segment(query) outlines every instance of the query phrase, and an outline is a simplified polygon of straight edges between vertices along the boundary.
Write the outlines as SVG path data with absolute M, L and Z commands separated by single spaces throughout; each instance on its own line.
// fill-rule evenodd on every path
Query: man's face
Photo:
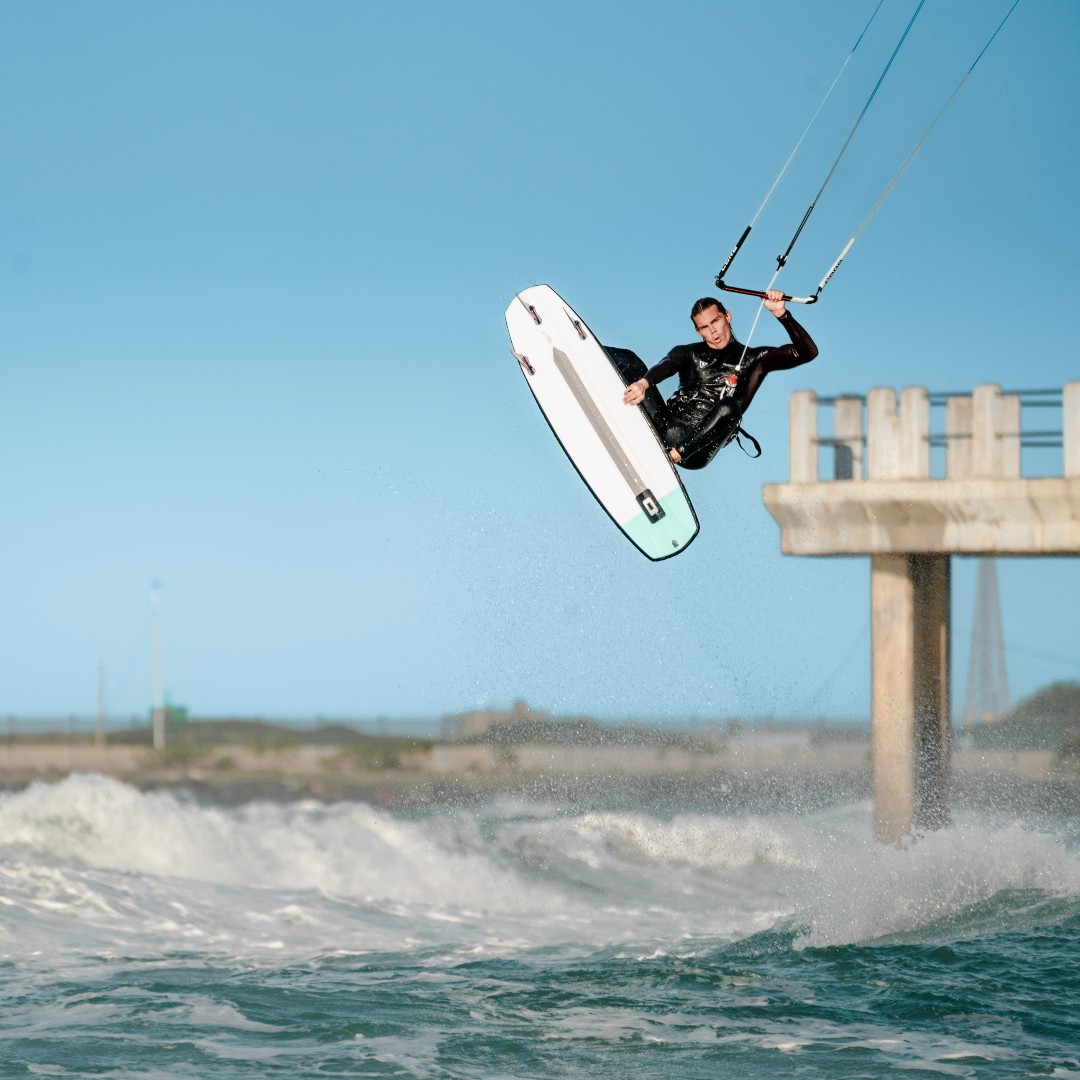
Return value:
M 721 312 L 717 306 L 710 306 L 697 314 L 693 319 L 694 324 L 703 341 L 712 349 L 721 349 L 728 345 L 732 339 L 731 323 L 731 316 L 729 312 Z

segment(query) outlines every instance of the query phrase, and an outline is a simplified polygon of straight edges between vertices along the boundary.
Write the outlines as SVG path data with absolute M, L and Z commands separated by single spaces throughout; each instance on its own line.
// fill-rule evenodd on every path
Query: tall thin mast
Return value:
M 104 746 L 106 739 L 107 714 L 106 697 L 106 667 L 103 661 L 98 663 L 97 694 L 97 713 L 95 742 L 99 746 Z
M 160 616 L 160 583 L 155 581 L 151 589 L 152 639 L 152 715 L 153 745 L 156 751 L 164 749 L 166 744 L 164 696 L 162 670 Z

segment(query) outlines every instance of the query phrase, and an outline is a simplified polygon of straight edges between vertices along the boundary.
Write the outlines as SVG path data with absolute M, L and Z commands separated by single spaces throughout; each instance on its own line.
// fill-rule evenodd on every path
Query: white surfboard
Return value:
M 518 294 L 506 310 L 506 321 L 515 354 L 528 383 L 553 432 L 590 490 L 619 528 L 651 560 L 665 559 L 683 551 L 698 533 L 698 520 L 672 463 L 640 408 L 623 404 L 624 381 L 603 348 L 573 309 L 548 285 L 536 285 Z

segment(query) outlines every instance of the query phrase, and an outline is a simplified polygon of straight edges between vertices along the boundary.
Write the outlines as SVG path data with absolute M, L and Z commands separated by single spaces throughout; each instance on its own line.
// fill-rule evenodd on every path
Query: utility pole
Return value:
M 104 662 L 99 662 L 98 667 L 97 696 L 97 724 L 95 741 L 98 746 L 105 746 L 106 736 L 106 668 Z
M 152 715 L 153 745 L 155 750 L 163 750 L 166 744 L 165 715 L 161 649 L 160 608 L 160 583 L 156 581 L 151 586 L 152 641 Z

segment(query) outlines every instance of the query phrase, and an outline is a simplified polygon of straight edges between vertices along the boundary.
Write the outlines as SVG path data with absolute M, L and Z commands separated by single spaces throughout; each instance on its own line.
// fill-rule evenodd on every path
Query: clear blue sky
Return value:
M 524 698 L 538 708 L 611 717 L 867 716 L 869 560 L 785 559 L 759 488 L 786 479 L 787 395 L 795 389 L 859 393 L 877 385 L 1057 387 L 1080 374 L 1077 349 L 1080 8 L 1074 0 L 1024 0 L 817 305 L 801 312 L 822 353 L 810 368 L 769 379 L 747 422 L 766 448 L 756 463 L 732 450 L 687 481 L 703 530 L 690 551 L 661 565 L 646 562 L 600 513 L 553 441 L 509 352 L 502 311 L 519 288 L 546 281 L 568 297 L 602 339 L 653 360 L 693 334 L 687 316 L 757 206 L 874 7 L 873 0 L 756 3 L 204 2 L 6 0 L 0 8 L 0 493 L 0 715 L 92 714 L 100 663 L 105 665 L 110 713 L 143 713 L 150 701 L 149 588 L 160 579 L 166 690 L 198 714 L 427 717 Z M 930 0 L 780 281 L 791 291 L 811 291 L 1003 16 L 1010 0 Z M 730 278 L 762 286 L 846 134 L 915 3 L 888 0 Z M 1010 680 L 1017 697 L 1059 678 L 1080 678 L 1080 560 L 1000 564 Z M 955 687 L 962 700 L 974 595 L 975 563 L 955 560 Z M 748 330 L 755 304 L 733 302 L 736 329 Z M 1027 457 L 1030 471 L 1059 472 L 1059 463 Z M 767 318 L 754 342 L 782 341 Z

